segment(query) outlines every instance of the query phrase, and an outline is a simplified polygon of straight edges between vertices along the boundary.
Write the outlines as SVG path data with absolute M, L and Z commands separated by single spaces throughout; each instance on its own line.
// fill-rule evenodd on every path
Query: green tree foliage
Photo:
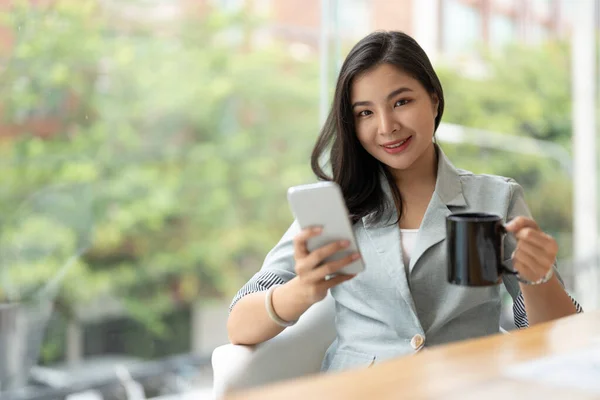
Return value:
M 569 154 L 571 146 L 571 96 L 569 66 L 569 48 L 564 43 L 550 42 L 536 47 L 512 45 L 499 54 L 484 56 L 485 70 L 476 77 L 470 76 L 455 68 L 440 68 L 439 73 L 445 92 L 446 108 L 444 121 L 506 135 L 506 141 L 517 149 L 520 137 L 528 137 L 552 142 L 564 147 Z M 549 156 L 531 156 L 461 144 L 443 147 L 450 153 L 454 162 L 461 167 L 480 173 L 490 173 L 514 178 L 524 187 L 527 200 L 533 215 L 543 228 L 558 237 L 561 246 L 560 257 L 567 258 L 571 256 L 572 207 L 572 191 L 571 176 L 558 161 Z
M 1 142 L 0 208 L 2 217 L 2 296 L 11 300 L 26 298 L 46 285 L 65 263 L 72 261 L 57 300 L 71 314 L 89 303 L 118 298 L 130 313 L 159 335 L 168 333 L 158 316 L 197 297 L 209 299 L 229 296 L 263 259 L 266 248 L 275 242 L 292 218 L 284 198 L 287 185 L 310 179 L 307 160 L 317 127 L 318 79 L 316 64 L 298 62 L 276 47 L 256 49 L 244 40 L 236 40 L 238 29 L 251 29 L 252 21 L 215 12 L 198 19 L 157 27 L 119 23 L 116 16 L 102 11 L 94 0 L 56 2 L 51 8 L 41 8 L 24 3 L 2 17 L 15 33 L 14 47 L 0 81 L 4 125 L 18 127 L 18 134 Z M 48 137 L 39 137 L 30 120 L 56 123 L 59 128 Z M 70 259 L 78 251 L 84 251 L 82 258 Z
M 460 70 L 446 68 L 440 73 L 446 95 L 447 106 L 445 116 L 447 121 L 462 125 L 515 135 L 524 135 L 539 139 L 553 141 L 570 149 L 571 127 L 570 55 L 568 46 L 560 42 L 547 42 L 536 47 L 513 45 L 506 48 L 499 54 L 487 55 L 484 59 L 486 66 L 482 76 L 475 78 L 466 77 Z

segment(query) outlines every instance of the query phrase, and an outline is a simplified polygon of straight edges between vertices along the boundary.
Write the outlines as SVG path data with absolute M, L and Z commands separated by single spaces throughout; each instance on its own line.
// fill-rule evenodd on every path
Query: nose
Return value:
M 394 131 L 399 129 L 399 125 L 394 116 L 392 112 L 384 111 L 379 113 L 379 134 L 388 134 Z

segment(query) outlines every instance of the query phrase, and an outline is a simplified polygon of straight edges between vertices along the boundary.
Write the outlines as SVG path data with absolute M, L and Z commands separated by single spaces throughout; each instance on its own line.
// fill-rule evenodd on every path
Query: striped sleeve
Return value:
M 515 326 L 519 329 L 527 328 L 529 326 L 527 314 L 525 308 L 523 294 L 519 293 L 513 304 L 513 310 L 514 320 Z M 573 297 L 569 295 L 569 296 L 576 308 L 577 313 L 582 313 L 583 311 L 581 306 Z
M 281 277 L 271 271 L 265 270 L 266 271 L 261 271 L 256 274 L 238 291 L 233 300 L 229 308 L 230 313 L 234 306 L 240 299 L 249 294 L 268 290 L 271 286 L 278 284 L 283 284 L 286 282 Z
M 229 308 L 230 313 L 234 306 L 240 299 L 249 294 L 267 290 L 274 285 L 287 283 L 296 276 L 295 270 L 294 249 L 293 240 L 297 233 L 300 232 L 300 228 L 295 220 L 277 244 L 267 255 L 260 270 L 237 292 L 232 301 Z

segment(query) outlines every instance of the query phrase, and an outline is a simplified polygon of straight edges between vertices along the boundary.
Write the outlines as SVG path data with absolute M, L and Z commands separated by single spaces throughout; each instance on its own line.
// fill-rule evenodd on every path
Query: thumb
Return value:
M 514 219 L 513 219 L 509 221 L 505 225 L 505 227 L 506 231 L 511 232 L 515 232 L 516 230 L 517 224 L 516 224 Z

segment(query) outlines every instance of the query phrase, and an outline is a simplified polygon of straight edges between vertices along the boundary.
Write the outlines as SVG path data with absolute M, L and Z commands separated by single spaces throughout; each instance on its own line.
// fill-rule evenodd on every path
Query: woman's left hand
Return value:
M 544 277 L 553 266 L 558 252 L 558 246 L 554 238 L 542 231 L 534 220 L 520 216 L 509 222 L 506 226 L 506 230 L 513 233 L 517 239 L 517 246 L 512 255 L 513 268 L 517 271 L 522 278 L 531 281 L 536 281 Z

